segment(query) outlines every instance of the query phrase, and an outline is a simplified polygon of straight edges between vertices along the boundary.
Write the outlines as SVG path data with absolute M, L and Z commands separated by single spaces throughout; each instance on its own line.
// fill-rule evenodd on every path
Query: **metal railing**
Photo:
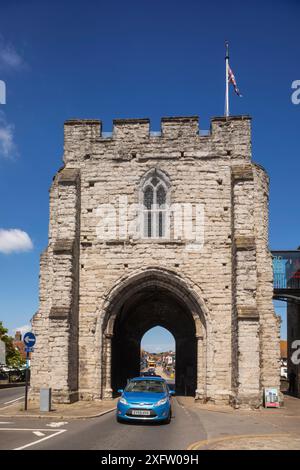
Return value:
M 272 251 L 273 261 L 274 285 L 274 289 L 284 289 L 289 290 L 291 289 L 300 291 L 300 249 L 295 251 Z

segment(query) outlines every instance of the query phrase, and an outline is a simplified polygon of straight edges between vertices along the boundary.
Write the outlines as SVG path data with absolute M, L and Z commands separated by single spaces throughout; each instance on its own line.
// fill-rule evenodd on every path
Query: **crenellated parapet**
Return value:
M 160 131 L 155 132 L 151 131 L 151 124 L 149 118 L 133 119 L 114 119 L 112 133 L 102 132 L 102 122 L 98 120 L 85 120 L 75 119 L 66 121 L 64 128 L 64 163 L 86 160 L 90 158 L 114 158 L 119 157 L 118 150 L 122 146 L 122 153 L 126 154 L 127 149 L 133 154 L 133 158 L 139 154 L 143 159 L 143 154 L 165 152 L 177 151 L 177 159 L 184 156 L 200 158 L 204 156 L 251 159 L 251 120 L 250 116 L 215 117 L 211 119 L 210 130 L 204 132 L 199 128 L 199 116 L 181 116 L 177 117 L 162 117 Z M 177 147 L 180 142 L 180 149 Z

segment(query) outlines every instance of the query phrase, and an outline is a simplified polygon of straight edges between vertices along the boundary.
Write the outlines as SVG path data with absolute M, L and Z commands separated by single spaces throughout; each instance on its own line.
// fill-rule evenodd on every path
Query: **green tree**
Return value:
M 13 341 L 12 337 L 7 335 L 8 331 L 3 325 L 3 321 L 0 321 L 0 340 L 1 340 L 5 343 L 6 347 L 6 362 L 8 366 L 15 367 L 17 368 L 25 364 L 26 361 L 23 359 L 18 349 L 14 347 Z

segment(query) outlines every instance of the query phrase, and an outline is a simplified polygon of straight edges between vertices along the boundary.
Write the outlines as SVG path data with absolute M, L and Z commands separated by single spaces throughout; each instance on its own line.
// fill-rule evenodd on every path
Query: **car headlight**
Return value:
M 127 400 L 123 397 L 121 397 L 119 401 L 121 401 L 119 402 L 125 405 L 129 404 L 128 403 Z
M 168 398 L 165 398 L 160 400 L 156 403 L 155 407 L 156 406 L 160 406 L 166 404 L 168 400 Z

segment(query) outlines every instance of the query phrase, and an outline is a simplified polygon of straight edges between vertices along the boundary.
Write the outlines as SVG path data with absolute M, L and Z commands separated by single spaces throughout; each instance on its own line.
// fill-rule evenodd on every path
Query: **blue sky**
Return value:
M 15 234 L 18 239 L 25 231 L 33 241 L 33 249 L 22 253 L 0 254 L 0 317 L 10 330 L 27 324 L 38 306 L 38 280 L 39 254 L 47 246 L 48 216 L 48 190 L 53 176 L 61 165 L 63 121 L 73 117 L 102 119 L 106 131 L 111 130 L 113 117 L 150 117 L 152 130 L 159 130 L 160 117 L 171 115 L 200 115 L 200 128 L 208 129 L 211 116 L 222 115 L 224 108 L 224 40 L 230 40 L 231 65 L 243 95 L 241 99 L 231 93 L 231 110 L 233 114 L 250 114 L 253 118 L 253 159 L 267 168 L 271 178 L 270 217 L 270 246 L 274 249 L 293 249 L 300 245 L 299 190 L 299 139 L 300 107 L 291 103 L 292 81 L 300 79 L 299 17 L 300 5 L 298 0 L 222 1 L 201 2 L 197 0 L 148 2 L 116 0 L 112 2 L 67 0 L 62 1 L 12 0 L 1 4 L 0 29 L 0 79 L 5 81 L 7 89 L 6 105 L 0 105 L 0 126 L 6 133 L 0 156 L 0 228 L 7 230 L 13 228 L 22 231 Z M 156 334 L 158 343 L 164 338 Z
M 175 351 L 175 340 L 172 334 L 166 329 L 160 326 L 156 326 L 147 331 L 144 335 L 141 342 L 141 348 L 149 352 L 157 353 L 162 352 L 171 351 Z

